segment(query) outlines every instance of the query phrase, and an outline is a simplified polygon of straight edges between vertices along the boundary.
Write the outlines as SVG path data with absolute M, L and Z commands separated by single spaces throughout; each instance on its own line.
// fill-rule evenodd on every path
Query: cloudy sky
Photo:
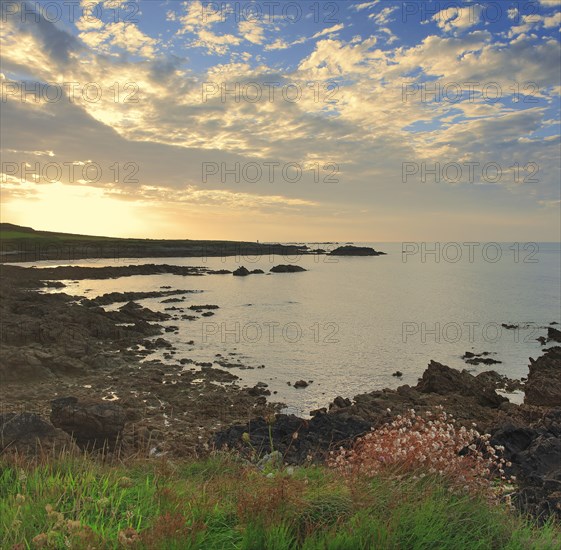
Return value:
M 265 240 L 445 241 L 555 241 L 560 235 L 560 0 L 434 2 L 378 0 L 181 2 L 177 1 L 72 0 L 25 2 L 2 0 L 2 142 L 2 220 L 48 230 L 120 236 Z

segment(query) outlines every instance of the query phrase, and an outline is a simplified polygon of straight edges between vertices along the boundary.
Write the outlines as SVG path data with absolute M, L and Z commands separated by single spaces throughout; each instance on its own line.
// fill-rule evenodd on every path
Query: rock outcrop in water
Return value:
M 264 271 L 260 269 L 257 269 L 250 271 L 248 269 L 243 266 L 241 266 L 233 272 L 234 277 L 235 276 L 247 276 L 253 274 L 264 274 Z
M 552 327 L 548 327 L 548 331 L 547 338 L 550 341 L 560 342 L 561 344 L 561 331 L 557 329 Z
M 329 253 L 329 255 L 338 256 L 375 256 L 386 255 L 386 253 L 378 251 L 370 247 L 360 247 L 348 245 L 339 247 Z
M 128 302 L 147 298 L 151 298 L 191 294 L 197 291 L 189 290 L 163 290 L 165 291 L 127 292 L 113 292 L 104 294 L 93 299 L 85 299 L 81 300 L 81 304 L 90 307 L 107 305 L 119 302 Z
M 306 269 L 300 266 L 294 265 L 281 265 L 283 264 L 275 266 L 269 270 L 274 273 L 290 273 L 303 272 L 307 271 Z
M 483 364 L 487 365 L 498 364 L 502 363 L 502 361 L 487 357 L 492 353 L 488 352 L 476 353 L 466 351 L 462 358 L 467 364 L 476 365 Z
M 466 371 L 459 371 L 431 360 L 429 365 L 415 389 L 422 393 L 435 393 L 441 395 L 445 395 L 450 394 L 474 398 L 477 403 L 484 407 L 498 408 L 503 403 L 508 402 L 508 399 L 497 394 L 494 387 L 490 386 L 478 378 L 473 376 Z

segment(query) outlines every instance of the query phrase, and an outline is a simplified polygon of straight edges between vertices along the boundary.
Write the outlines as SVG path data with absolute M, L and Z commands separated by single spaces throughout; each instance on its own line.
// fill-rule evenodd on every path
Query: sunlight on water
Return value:
M 67 281 L 66 293 L 91 297 L 110 292 L 158 290 L 162 287 L 202 290 L 203 294 L 187 295 L 183 303 L 162 304 L 162 298 L 138 300 L 143 306 L 163 312 L 166 307 L 188 307 L 194 304 L 217 304 L 214 315 L 190 321 L 172 319 L 162 324 L 179 326 L 179 335 L 169 332 L 162 335 L 178 349 L 173 362 L 186 357 L 198 362 L 222 361 L 249 386 L 261 381 L 267 383 L 275 399 L 303 412 L 325 405 L 338 395 L 351 396 L 368 391 L 405 384 L 414 385 L 431 359 L 459 369 L 467 368 L 474 374 L 491 369 L 515 379 L 527 374 L 528 357 L 538 357 L 543 347 L 535 339 L 546 334 L 549 323 L 559 322 L 560 300 L 560 252 L 557 244 L 541 244 L 534 262 L 515 261 L 510 245 L 502 244 L 502 259 L 492 262 L 476 254 L 471 262 L 466 256 L 455 263 L 429 254 L 402 255 L 402 243 L 372 244 L 389 255 L 374 258 L 317 256 L 244 258 L 169 258 L 122 260 L 117 264 L 105 261 L 77 263 L 91 266 L 163 263 L 233 270 L 243 264 L 249 269 L 264 269 L 266 275 L 185 277 L 171 275 L 137 276 L 106 280 Z M 461 356 L 466 352 L 490 352 L 489 357 L 501 363 L 475 366 L 466 364 Z M 306 273 L 268 274 L 271 266 L 288 262 L 307 268 Z M 293 383 L 302 379 L 310 385 L 296 390 Z M 391 376 L 397 369 L 403 373 L 402 377 Z M 517 325 L 507 330 L 502 324 Z M 151 357 L 162 358 L 161 351 Z M 173 315 L 183 312 L 167 310 Z

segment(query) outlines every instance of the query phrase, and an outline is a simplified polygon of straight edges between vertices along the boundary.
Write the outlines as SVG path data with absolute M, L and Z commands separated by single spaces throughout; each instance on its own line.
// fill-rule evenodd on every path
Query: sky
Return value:
M 561 231 L 560 50 L 561 0 L 436 2 L 379 0 L 222 1 L 124 0 L 46 0 L 25 2 L 2 0 L 1 104 L 1 220 L 45 230 L 126 237 L 296 241 L 558 241 Z

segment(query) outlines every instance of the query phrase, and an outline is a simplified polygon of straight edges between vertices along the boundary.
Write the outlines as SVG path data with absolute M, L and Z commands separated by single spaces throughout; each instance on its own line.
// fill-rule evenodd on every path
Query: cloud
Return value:
M 382 9 L 379 13 L 371 13 L 368 17 L 373 20 L 376 24 L 381 26 L 386 25 L 394 20 L 390 18 L 391 14 L 400 9 L 402 9 L 398 6 L 394 6 L 392 7 L 386 7 Z
M 360 11 L 373 8 L 380 0 L 372 0 L 374 1 L 369 1 L 351 5 L 351 9 L 355 10 L 356 11 Z
M 264 40 L 264 33 L 265 31 L 263 26 L 260 21 L 256 20 L 244 20 L 240 21 L 239 26 L 239 31 L 243 36 L 244 39 L 254 44 L 262 44 Z
M 202 14 L 202 3 L 192 1 L 169 13 L 169 24 L 177 33 L 173 39 L 186 50 L 199 46 L 204 51 L 193 53 L 195 62 L 165 54 L 161 38 L 155 38 L 147 26 L 79 20 L 75 36 L 59 27 L 29 25 L 23 30 L 15 19 L 7 24 L 4 31 L 3 68 L 7 84 L 25 76 L 30 86 L 63 79 L 81 83 L 96 82 L 105 93 L 97 102 L 82 98 L 51 104 L 45 100 L 24 103 L 11 96 L 3 106 L 3 154 L 9 162 L 97 162 L 104 168 L 104 176 L 96 183 L 80 177 L 82 187 L 96 189 L 95 197 L 178 212 L 220 213 L 220 204 L 240 213 L 250 208 L 255 217 L 285 211 L 288 220 L 304 211 L 310 224 L 329 223 L 331 212 L 337 212 L 343 225 L 367 227 L 372 215 L 395 229 L 415 203 L 424 213 L 435 204 L 460 216 L 457 204 L 477 203 L 460 182 L 449 195 L 437 189 L 403 188 L 402 162 L 501 162 L 507 173 L 514 162 L 540 164 L 540 186 L 517 186 L 504 181 L 497 185 L 494 205 L 512 201 L 512 211 L 522 212 L 558 197 L 558 123 L 554 108 L 559 95 L 559 35 L 549 36 L 560 20 L 558 12 L 525 22 L 533 28 L 508 39 L 508 29 L 486 26 L 478 31 L 463 11 L 446 11 L 438 21 L 444 35 L 426 34 L 392 45 L 405 31 L 380 25 L 391 18 L 391 8 L 385 8 L 368 20 L 368 34 L 347 39 L 341 31 L 356 24 L 352 21 L 318 28 L 302 37 L 296 26 L 289 33 L 278 23 L 255 21 L 225 26 L 215 13 Z M 250 162 L 300 163 L 306 173 L 297 185 L 282 180 L 275 183 L 225 180 L 201 181 L 201 163 L 224 163 L 229 167 Z M 420 94 L 404 102 L 402 86 L 472 82 L 499 84 L 505 96 L 497 102 L 486 101 L 481 94 L 454 102 L 421 100 Z M 250 83 L 277 83 L 275 102 L 267 100 L 268 92 L 263 85 L 263 100 L 253 102 L 218 92 L 202 101 L 204 82 L 234 90 Z M 516 83 L 539 82 L 533 98 L 539 103 L 514 103 L 507 97 Z M 109 167 L 117 163 L 136 162 L 139 182 L 115 181 Z M 136 84 L 135 102 L 124 102 L 125 92 L 116 100 L 111 89 L 115 82 Z M 287 101 L 282 94 L 287 85 L 302 91 L 297 101 Z M 267 56 L 267 52 L 304 44 L 282 56 Z M 325 183 L 331 166 L 337 166 L 337 184 Z M 377 3 L 354 4 L 361 17 Z M 62 182 L 70 188 L 78 182 Z
M 522 34 L 526 34 L 533 30 L 543 27 L 545 29 L 557 29 L 561 24 L 561 12 L 555 12 L 557 13 L 547 16 L 542 16 L 537 14 L 531 15 L 524 15 L 521 19 L 521 24 L 511 27 L 508 33 L 509 38 Z
M 538 204 L 547 208 L 554 208 L 558 209 L 561 205 L 561 200 L 542 200 L 538 201 Z
M 287 49 L 291 47 L 295 43 L 291 43 L 285 42 L 287 41 L 282 38 L 276 38 L 274 41 L 265 45 L 265 51 L 270 51 Z
M 323 36 L 336 33 L 344 28 L 344 24 L 340 23 L 328 28 L 320 30 L 312 36 L 311 39 L 315 39 Z
M 265 45 L 265 50 L 267 51 L 287 49 L 297 45 L 329 35 L 331 38 L 337 35 L 339 31 L 345 28 L 344 24 L 340 23 L 324 29 L 320 30 L 310 37 L 301 37 L 291 42 L 287 42 L 281 38 L 277 38 L 272 42 Z
M 440 11 L 431 18 L 437 23 L 438 27 L 447 32 L 453 31 L 455 30 L 462 31 L 476 25 L 480 22 L 481 18 L 482 9 L 480 5 L 475 4 L 465 7 L 450 7 Z
M 86 31 L 80 33 L 81 40 L 90 47 L 102 52 L 110 53 L 115 47 L 131 54 L 138 55 L 149 59 L 155 55 L 159 40 L 151 38 L 138 29 L 134 23 L 119 21 L 111 23 L 104 24 L 100 27 L 93 27 L 88 24 L 84 27 Z

